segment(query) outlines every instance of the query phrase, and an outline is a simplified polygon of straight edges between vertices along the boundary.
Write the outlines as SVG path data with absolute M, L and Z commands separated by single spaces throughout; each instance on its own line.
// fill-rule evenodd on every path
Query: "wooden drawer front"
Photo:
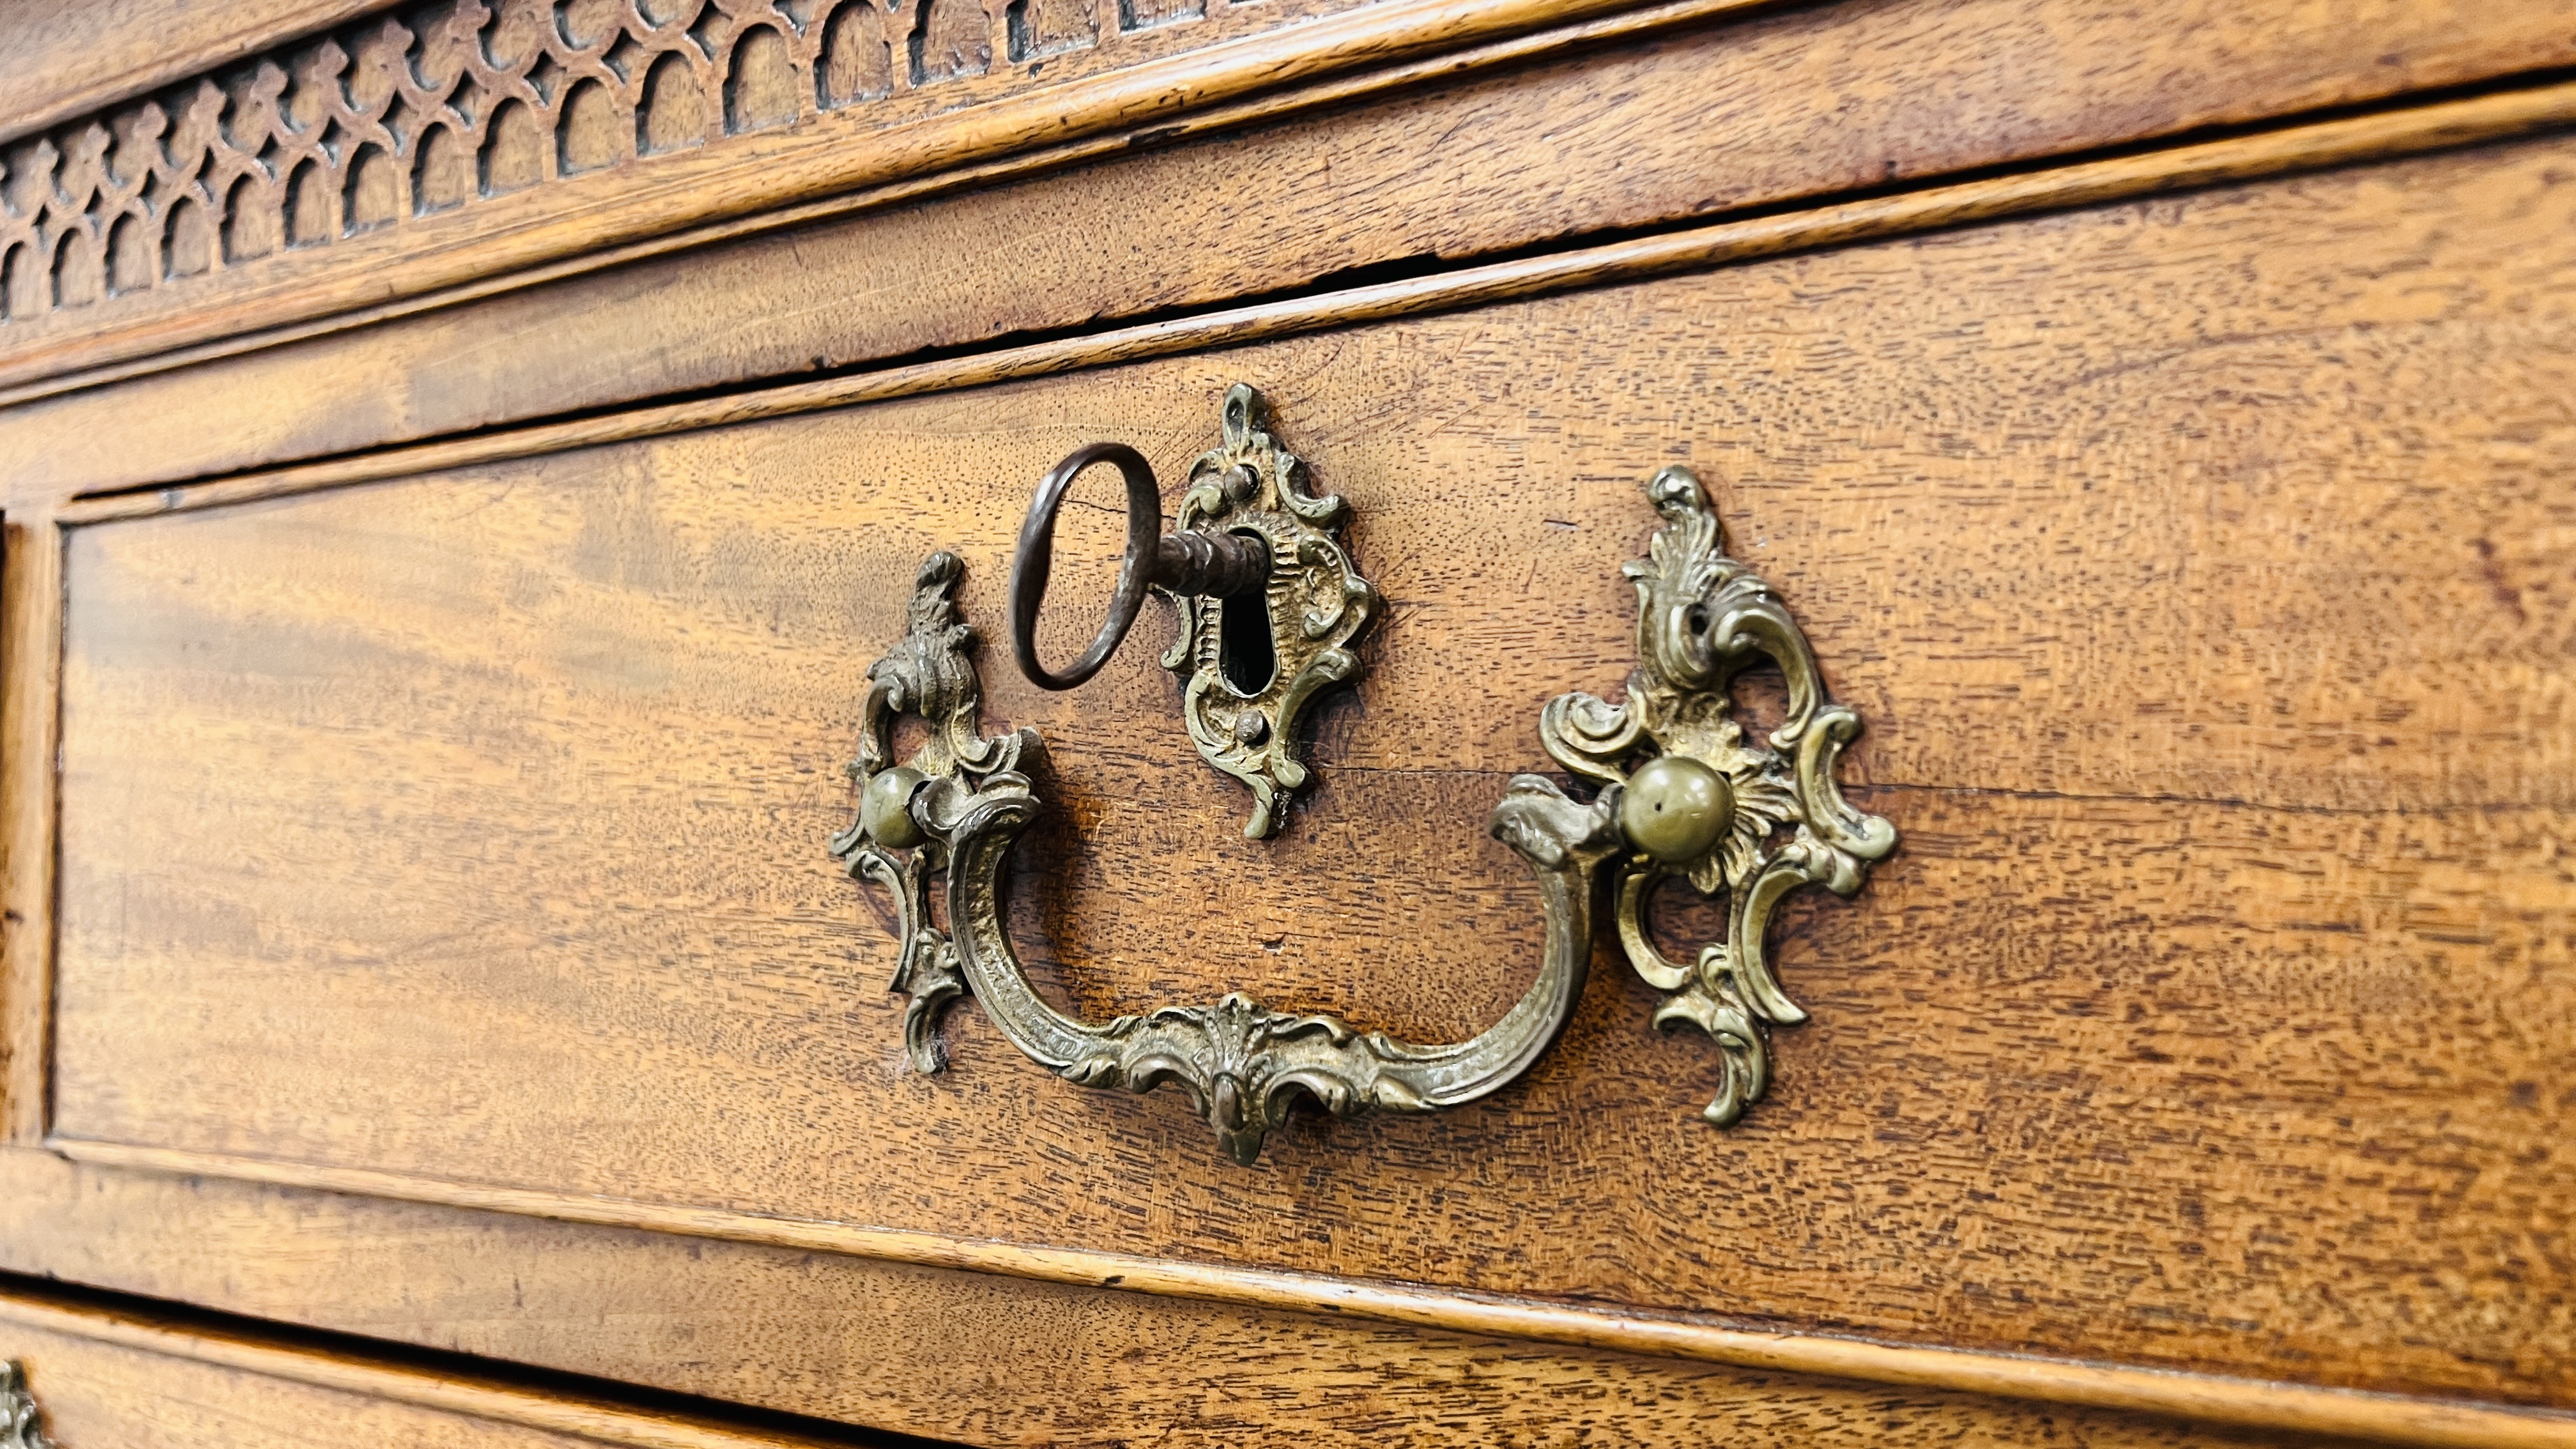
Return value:
M 1016 1243 L 1367 1278 L 2394 1389 L 2576 1403 L 2576 1337 L 2559 1250 L 2576 1181 L 2551 1138 L 2574 1099 L 2576 883 L 2563 847 L 2576 801 L 2567 560 L 2576 538 L 2576 145 L 2555 138 L 1914 238 L 994 386 L 445 468 L 393 481 L 74 528 L 67 541 L 54 1133 L 71 1153 L 807 1243 Z M 1041 695 L 988 650 L 988 715 L 1046 736 L 1049 808 L 1017 855 L 1012 926 L 1046 988 L 1093 1017 L 1242 990 L 1422 1039 L 1455 1039 L 1496 1018 L 1534 971 L 1541 919 L 1526 871 L 1483 827 L 1509 773 L 1540 767 L 1538 708 L 1565 690 L 1612 691 L 1631 665 L 1634 599 L 1618 572 L 1655 524 L 1639 482 L 1678 461 L 1714 482 L 1730 533 L 1805 623 L 1836 692 L 1869 721 L 1845 774 L 1905 841 L 1857 901 L 1794 907 L 1779 955 L 1812 1024 L 1779 1034 L 1774 1093 L 1724 1132 L 1696 1117 L 1716 1072 L 1708 1042 L 1647 1029 L 1653 994 L 1604 956 L 1569 1036 L 1518 1087 L 1435 1117 L 1298 1121 L 1255 1169 L 1226 1164 L 1180 1099 L 1087 1092 L 1033 1068 L 962 1007 L 945 1076 L 908 1070 L 882 907 L 829 861 L 866 667 L 896 636 L 917 563 L 936 547 L 965 558 L 964 615 L 998 642 L 1007 564 L 1032 479 L 1078 443 L 1126 438 L 1177 475 L 1237 379 L 1271 396 L 1284 439 L 1357 508 L 1350 546 L 1388 601 L 1361 694 L 1322 711 L 1313 805 L 1275 842 L 1241 838 L 1242 793 L 1195 759 L 1147 636 L 1076 693 Z M 1077 597 L 1116 545 L 1107 508 L 1068 524 L 1061 589 Z
M 0 1382 L 0 1417 L 34 1407 L 37 1427 L 53 1449 L 508 1449 L 595 1449 L 602 1444 L 654 1449 L 825 1449 L 813 1439 L 744 1432 L 723 1424 L 618 1406 L 404 1365 L 189 1326 L 154 1315 L 139 1315 L 53 1299 L 0 1294 L 0 1356 L 19 1370 L 14 1384 Z

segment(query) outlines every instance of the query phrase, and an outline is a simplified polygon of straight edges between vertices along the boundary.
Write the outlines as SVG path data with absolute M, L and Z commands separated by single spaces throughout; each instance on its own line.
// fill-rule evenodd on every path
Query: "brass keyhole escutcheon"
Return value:
M 1361 664 L 1351 646 L 1372 620 L 1379 603 L 1375 589 L 1357 571 L 1339 539 L 1349 508 L 1339 496 L 1310 494 L 1306 463 L 1276 444 L 1256 390 L 1236 383 L 1223 400 L 1220 445 L 1194 461 L 1170 534 L 1165 534 L 1154 470 L 1140 452 L 1120 442 L 1093 443 L 1071 453 L 1042 479 L 1023 527 L 1009 587 L 1013 650 L 1022 674 L 1045 689 L 1072 689 L 1091 678 L 1132 629 L 1148 591 L 1170 598 L 1179 616 L 1178 638 L 1162 662 L 1182 679 L 1184 727 L 1204 760 L 1251 789 L 1255 805 L 1243 833 L 1253 839 L 1273 835 L 1284 825 L 1288 802 L 1311 776 L 1297 746 L 1297 719 L 1322 688 L 1357 677 Z M 1049 669 L 1036 657 L 1035 626 L 1051 570 L 1056 512 L 1076 475 L 1097 464 L 1118 467 L 1127 488 L 1128 536 L 1107 617 L 1088 649 L 1061 673 Z

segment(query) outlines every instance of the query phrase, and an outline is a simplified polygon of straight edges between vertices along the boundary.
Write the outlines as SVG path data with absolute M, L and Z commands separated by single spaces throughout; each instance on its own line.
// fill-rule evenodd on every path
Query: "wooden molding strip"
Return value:
M 1428 58 L 1326 78 L 1142 125 L 1135 125 L 753 214 L 694 226 L 432 291 L 253 332 L 241 332 L 76 371 L 59 372 L 0 390 L 0 408 L 455 306 L 670 254 L 982 187 L 1114 155 L 1150 139 L 1159 144 L 1254 125 L 1495 67 L 1768 6 L 1773 0 L 1668 0 L 1655 4 L 1448 51 Z
M 5 555 L 0 555 L 0 651 L 8 662 L 0 687 L 0 844 L 5 844 L 8 867 L 0 895 L 0 930 L 0 1142 L 34 1144 L 45 1136 L 49 1107 L 54 890 L 56 861 L 55 802 L 63 602 L 60 531 L 45 509 L 19 509 L 5 519 Z
M 670 232 L 1134 126 L 1173 121 L 1188 112 L 1355 69 L 1383 65 L 1606 13 L 1637 0 L 1381 0 L 1349 11 L 890 125 L 878 124 L 862 107 L 831 112 L 791 131 L 749 133 L 711 144 L 477 201 L 436 224 L 383 227 L 263 265 L 264 277 L 175 310 L 143 309 L 119 321 L 48 323 L 21 348 L 0 337 L 0 386 L 15 384 L 435 291 Z M 1737 0 L 1742 9 L 1770 0 Z
M 1898 1385 L 2147 1413 L 2237 1426 L 2461 1449 L 2576 1449 L 2576 1413 L 1967 1350 L 1923 1347 L 1810 1333 L 1761 1331 L 1665 1312 L 1613 1312 L 1542 1300 L 1310 1274 L 960 1238 L 939 1234 L 430 1179 L 364 1169 L 342 1168 L 56 1136 L 46 1144 L 74 1161 L 105 1167 L 227 1179 L 847 1255 L 933 1267 L 1308 1313 L 1335 1314 L 1405 1326 Z
M 279 496 L 935 392 L 983 386 L 1187 352 L 1239 346 L 1298 333 L 1447 311 L 2013 217 L 2488 142 L 2576 124 L 2576 82 L 2561 83 L 1962 183 L 1468 268 L 1431 276 L 1240 307 L 983 353 L 342 458 L 193 484 L 179 482 L 67 502 L 59 515 L 65 524 L 86 524 Z
M 743 1432 L 710 1422 L 549 1395 L 486 1380 L 446 1375 L 352 1356 L 206 1332 L 170 1319 L 129 1311 L 109 1311 L 0 1292 L 0 1322 L 346 1393 L 642 1449 L 820 1449 L 824 1442 L 801 1436 Z

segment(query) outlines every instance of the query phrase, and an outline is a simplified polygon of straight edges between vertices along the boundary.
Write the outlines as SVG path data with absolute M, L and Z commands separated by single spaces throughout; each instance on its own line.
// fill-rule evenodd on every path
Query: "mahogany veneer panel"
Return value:
M 2554 141 L 2002 226 L 1637 286 L 74 533 L 68 559 L 57 1128 L 82 1137 L 1050 1243 L 1743 1314 L 1956 1342 L 2568 1403 L 2576 1344 L 2558 1251 L 2576 1184 L 2551 1150 L 2576 1024 L 2565 549 L 2572 532 L 2571 151 Z M 892 635 L 914 562 L 936 544 L 969 559 L 968 617 L 991 627 L 1027 480 L 1078 440 L 1121 436 L 1175 467 L 1202 446 L 1226 380 L 1268 389 L 1287 439 L 1362 510 L 1353 549 L 1390 599 L 1366 694 L 1328 719 L 1313 753 L 1328 785 L 1273 848 L 1235 838 L 1241 797 L 1191 759 L 1145 639 L 1092 688 L 1049 701 L 991 668 L 993 711 L 1050 736 L 1054 819 L 1026 848 L 1018 930 L 1092 1010 L 1243 986 L 1409 1033 L 1467 1029 L 1500 1009 L 1536 956 L 1530 892 L 1480 824 L 1507 771 L 1534 765 L 1538 703 L 1626 671 L 1630 604 L 1614 572 L 1652 525 L 1637 480 L 1679 458 L 1720 482 L 1737 540 L 1807 621 L 1839 691 L 1869 716 L 1854 796 L 1907 834 L 1859 903 L 1802 908 L 1779 954 L 1817 1022 L 1780 1037 L 1781 1083 L 1733 1132 L 1697 1121 L 1711 1048 L 1646 1031 L 1647 993 L 1606 962 L 1567 1040 L 1518 1088 L 1438 1118 L 1296 1125 L 1255 1171 L 1227 1168 L 1177 1099 L 1085 1093 L 1027 1067 L 964 1008 L 952 1075 L 904 1071 L 884 933 L 824 856 L 865 665 Z M 1211 888 L 1227 865 L 1317 870 L 1309 901 L 1273 876 Z

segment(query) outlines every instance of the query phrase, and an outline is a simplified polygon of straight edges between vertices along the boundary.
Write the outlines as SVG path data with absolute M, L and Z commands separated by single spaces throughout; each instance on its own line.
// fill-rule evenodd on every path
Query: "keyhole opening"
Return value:
M 1218 601 L 1219 619 L 1219 668 L 1226 683 L 1243 698 L 1258 697 L 1272 682 L 1278 669 L 1266 589 Z

